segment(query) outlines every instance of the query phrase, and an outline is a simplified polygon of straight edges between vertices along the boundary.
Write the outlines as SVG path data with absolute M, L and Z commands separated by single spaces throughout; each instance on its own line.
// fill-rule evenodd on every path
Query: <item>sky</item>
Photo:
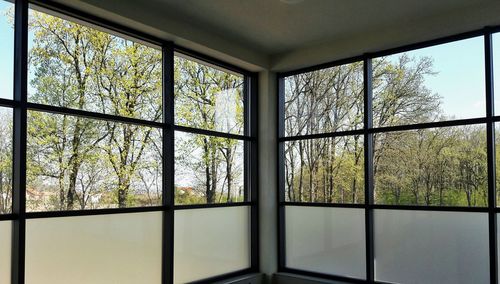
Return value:
M 485 90 L 484 37 L 476 37 L 468 39 L 430 47 L 406 52 L 407 55 L 415 58 L 430 57 L 433 62 L 433 71 L 438 74 L 425 76 L 425 85 L 431 92 L 439 95 L 442 99 L 441 108 L 447 116 L 453 116 L 458 119 L 463 118 L 471 118 L 485 116 Z M 389 60 L 393 61 L 398 58 L 401 54 L 390 55 Z
M 428 88 L 442 97 L 442 108 L 445 114 L 457 118 L 468 118 L 485 116 L 484 52 L 482 36 L 465 40 L 408 52 L 410 56 L 420 57 L 425 56 L 433 58 L 434 65 L 433 70 L 439 73 L 434 76 L 428 76 L 425 83 Z M 8 10 L 13 4 L 0 0 L 0 98 L 12 99 L 14 42 L 13 28 L 6 15 Z M 493 39 L 494 49 L 500 53 L 500 35 L 496 34 Z M 500 71 L 495 76 L 495 86 L 500 95 Z M 495 70 L 500 70 L 500 57 L 494 63 Z M 500 109 L 500 98 L 495 101 L 496 109 Z
M 13 30 L 12 25 L 8 20 L 6 14 L 9 8 L 14 6 L 13 4 L 0 0 L 0 98 L 12 99 L 13 94 L 13 70 L 14 42 L 14 34 Z

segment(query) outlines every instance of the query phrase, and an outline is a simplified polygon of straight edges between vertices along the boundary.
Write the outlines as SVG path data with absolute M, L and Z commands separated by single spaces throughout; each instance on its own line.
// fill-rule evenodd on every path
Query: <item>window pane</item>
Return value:
M 407 283 L 410 278 L 412 283 L 489 283 L 488 215 L 484 213 L 437 212 L 421 211 L 375 210 L 374 216 L 375 264 L 375 280 L 396 283 Z
M 13 99 L 13 79 L 14 69 L 13 71 L 14 63 L 14 31 L 13 26 L 14 4 L 1 0 L 0 1 L 0 98 L 9 99 Z
M 497 264 L 497 276 L 500 276 L 500 248 L 498 245 L 499 243 L 500 245 L 500 230 L 497 230 Z M 497 229 L 500 225 L 500 214 L 496 214 Z
M 162 90 L 161 86 L 162 74 L 162 66 L 161 51 L 136 42 L 103 32 L 96 29 L 30 9 L 29 54 L 29 79 L 28 100 L 32 102 L 135 118 L 157 121 L 161 121 Z
M 184 126 L 237 134 L 243 134 L 244 128 L 244 103 L 243 90 L 244 79 L 242 75 L 216 68 L 197 60 L 191 59 L 183 55 L 177 54 L 174 61 L 175 77 L 175 124 Z
M 376 59 L 373 62 L 373 121 L 375 127 L 400 125 L 427 122 L 481 117 L 485 116 L 485 78 L 483 37 L 474 38 L 430 47 Z
M 496 179 L 496 192 L 497 208 L 500 204 L 499 202 L 500 200 L 500 150 L 500 123 L 495 123 L 495 149 L 496 155 L 495 153 L 496 165 L 495 169 L 496 173 L 495 177 Z
M 243 141 L 212 136 L 185 133 L 177 131 L 175 134 L 175 204 L 223 203 L 238 202 L 244 201 L 244 157 L 243 153 L 244 145 Z
M 493 71 L 494 81 L 493 79 L 494 85 L 494 93 L 499 94 L 500 94 L 500 33 L 496 33 L 492 35 L 492 41 L 493 51 L 492 49 L 493 57 Z M 500 99 L 497 94 L 497 96 L 494 96 L 494 103 L 495 115 L 500 115 Z
M 486 130 L 485 124 L 465 126 L 436 128 L 374 134 L 374 151 L 375 202 L 379 204 L 424 205 L 455 206 L 487 206 L 487 163 Z
M 295 206 L 286 206 L 286 217 L 285 241 L 286 247 L 286 267 L 329 274 L 361 278 L 366 278 L 365 224 L 364 219 L 365 213 L 363 209 L 310 207 Z
M 0 224 L 0 283 L 11 283 L 11 251 L 12 243 L 11 239 L 12 233 L 12 221 L 2 221 Z
M 73 283 L 78 284 L 97 283 L 161 283 L 162 241 L 162 212 L 150 212 L 148 213 L 118 214 L 108 215 L 35 219 L 27 220 L 26 229 L 26 283 L 49 283 L 54 284 Z
M 0 107 L 0 214 L 11 213 L 12 199 L 12 153 L 13 149 L 12 145 L 13 133 L 12 134 L 13 126 L 13 114 L 12 109 Z
M 285 136 L 291 136 L 359 129 L 363 127 L 363 62 L 358 62 L 295 75 L 285 78 Z
M 49 113 L 29 111 L 28 117 L 27 206 L 28 211 L 48 211 L 126 207 L 161 205 L 161 172 L 161 130 L 148 127 Z
M 250 267 L 250 207 L 246 206 L 233 207 L 179 210 L 175 211 L 174 234 L 174 283 L 188 283 L 193 281 L 248 268 Z
M 286 200 L 296 202 L 354 203 L 364 203 L 364 172 L 363 139 L 362 135 L 340 137 L 291 141 L 285 143 L 285 180 Z

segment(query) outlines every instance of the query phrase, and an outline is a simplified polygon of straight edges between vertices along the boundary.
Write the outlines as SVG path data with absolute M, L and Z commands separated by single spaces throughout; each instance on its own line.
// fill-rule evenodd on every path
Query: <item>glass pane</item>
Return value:
M 184 126 L 237 134 L 243 134 L 244 130 L 244 99 L 243 95 L 244 79 L 242 75 L 220 69 L 183 55 L 177 54 L 174 61 L 175 77 L 175 124 Z
M 494 103 L 495 115 L 500 115 L 500 99 L 497 95 L 500 94 L 500 33 L 496 33 L 492 35 L 492 42 L 493 50 L 492 48 L 493 58 L 493 70 L 494 93 L 496 93 L 497 94 L 494 98 Z
M 2 221 L 0 224 L 0 283 L 11 283 L 11 251 L 12 243 L 11 239 L 12 233 L 12 221 Z
M 363 126 L 363 62 L 357 62 L 350 64 L 343 65 L 296 75 L 285 78 L 285 136 L 291 136 L 359 129 Z
M 14 31 L 13 26 L 14 4 L 1 0 L 0 1 L 0 98 L 9 99 L 13 99 L 13 86 L 14 64 Z
M 500 123 L 495 123 L 495 149 L 496 155 L 495 153 L 496 165 L 495 169 L 496 173 L 495 177 L 496 179 L 496 193 L 497 207 L 500 206 L 500 202 L 499 204 L 500 198 Z
M 149 127 L 41 112 L 29 111 L 28 118 L 27 205 L 27 211 L 48 211 L 126 207 L 161 205 L 162 181 L 161 150 L 161 130 Z
M 286 267 L 322 273 L 360 278 L 366 278 L 365 224 L 364 219 L 365 213 L 363 209 L 290 206 L 286 206 L 286 219 L 285 239 L 286 249 Z
M 483 36 L 470 39 L 463 40 L 374 59 L 373 64 L 373 121 L 375 127 L 401 125 L 428 122 L 481 117 L 485 117 L 485 84 L 484 49 Z
M 32 102 L 70 108 L 148 120 L 162 121 L 162 59 L 160 50 L 86 26 L 30 9 L 29 52 L 29 77 L 28 100 Z
M 13 113 L 12 109 L 0 107 L 0 214 L 4 214 L 11 213 L 12 199 L 12 183 L 13 185 L 12 177 L 12 153 L 13 149 L 12 145 L 13 135 Z
M 497 273 L 497 277 L 500 276 L 500 248 L 498 245 L 499 243 L 500 245 L 500 230 L 497 229 Z M 496 214 L 497 221 L 496 219 L 497 224 L 497 228 L 499 228 L 500 224 L 500 214 Z
M 440 283 L 444 284 L 469 283 L 489 283 L 488 214 L 482 213 L 411 211 L 389 210 L 375 210 L 374 221 L 375 280 L 396 283 L 413 283 Z
M 223 203 L 238 202 L 244 201 L 244 157 L 243 153 L 244 145 L 243 141 L 218 137 L 186 133 L 177 131 L 175 134 L 175 204 Z
M 436 128 L 374 134 L 374 141 L 375 148 L 374 159 L 375 203 L 382 204 L 421 205 L 454 206 L 487 206 L 487 162 L 486 129 L 485 125 L 472 125 L 466 126 Z
M 291 141 L 285 143 L 285 191 L 287 201 L 302 202 L 350 203 L 364 203 L 364 162 L 363 139 L 362 135 L 340 137 Z
M 48 284 L 67 283 L 82 284 L 93 283 L 97 284 L 118 283 L 161 283 L 162 243 L 162 212 L 157 212 L 120 214 L 78 217 L 70 217 L 35 219 L 27 220 L 26 229 L 26 284 Z
M 175 211 L 174 242 L 174 283 L 185 283 L 248 268 L 250 267 L 250 207 L 246 206 L 233 207 L 179 210 Z

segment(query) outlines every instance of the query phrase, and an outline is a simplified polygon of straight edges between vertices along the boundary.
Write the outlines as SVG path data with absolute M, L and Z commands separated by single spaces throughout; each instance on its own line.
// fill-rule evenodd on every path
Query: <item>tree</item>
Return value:
M 198 128 L 240 134 L 243 130 L 243 78 L 230 73 L 210 67 L 182 57 L 175 57 L 175 72 L 176 76 L 175 85 L 176 122 L 181 125 Z M 176 163 L 191 173 L 191 182 L 195 182 L 194 186 L 196 191 L 204 196 L 206 203 L 225 202 L 231 202 L 242 199 L 241 194 L 235 194 L 234 181 L 238 180 L 242 158 L 238 152 L 242 151 L 237 140 L 205 135 L 189 135 L 182 139 L 176 139 L 176 151 L 183 151 L 184 155 L 179 155 Z M 184 151 L 191 148 L 193 151 Z
M 385 204 L 484 206 L 487 202 L 487 185 L 485 128 L 481 126 L 461 126 L 374 134 L 374 159 L 375 202 Z M 363 142 L 360 135 L 290 141 L 285 143 L 285 182 L 287 199 L 291 201 L 359 203 L 364 195 L 363 172 Z M 289 136 L 358 129 L 362 120 L 363 107 L 361 102 L 363 93 L 362 68 L 357 67 L 360 62 L 292 76 L 285 79 L 285 133 Z M 452 119 L 442 114 L 440 97 L 425 86 L 425 76 L 434 76 L 431 57 L 413 58 L 403 54 L 397 57 L 374 59 L 373 64 L 373 122 L 375 127 L 411 124 Z
M 158 195 L 154 201 L 147 197 L 142 180 L 149 179 L 149 173 L 158 173 L 152 168 L 161 168 L 161 161 L 147 162 L 145 158 L 158 157 L 154 152 L 160 149 L 155 144 L 162 139 L 152 128 L 124 123 L 119 123 L 67 115 L 59 115 L 30 111 L 28 124 L 29 150 L 28 172 L 30 183 L 28 190 L 40 198 L 28 199 L 34 210 L 40 209 L 69 210 L 78 208 L 125 207 L 140 203 L 160 204 Z M 30 89 L 29 100 L 37 103 L 156 121 L 161 120 L 161 51 L 88 27 L 39 12 L 33 11 L 29 21 L 33 37 L 30 52 Z M 54 190 L 58 192 L 57 196 L 53 195 Z

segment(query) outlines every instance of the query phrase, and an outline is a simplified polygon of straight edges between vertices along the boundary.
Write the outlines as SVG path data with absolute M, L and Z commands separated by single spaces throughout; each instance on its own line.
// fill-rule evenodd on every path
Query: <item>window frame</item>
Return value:
M 170 41 L 162 39 L 70 7 L 50 1 L 28 0 L 6 0 L 15 4 L 14 13 L 14 82 L 12 99 L 0 99 L 0 106 L 13 110 L 13 172 L 12 213 L 0 215 L 0 221 L 12 221 L 13 227 L 12 240 L 11 283 L 25 283 L 25 256 L 26 220 L 41 218 L 58 218 L 62 217 L 149 212 L 162 212 L 162 283 L 173 283 L 174 231 L 174 214 L 176 210 L 241 206 L 250 208 L 249 232 L 250 246 L 250 266 L 242 270 L 199 280 L 198 283 L 210 283 L 249 273 L 257 272 L 259 268 L 258 234 L 257 145 L 257 74 L 217 59 L 175 44 Z M 146 126 L 162 130 L 162 198 L 161 205 L 145 207 L 113 208 L 65 211 L 26 212 L 27 116 L 28 110 L 41 111 L 45 113 L 53 113 Z M 161 49 L 162 59 L 162 121 L 158 122 L 141 119 L 40 104 L 28 102 L 28 11 L 32 5 L 43 12 L 89 26 L 136 41 L 142 44 L 153 45 Z M 244 184 L 245 200 L 241 202 L 213 204 L 174 205 L 174 131 L 236 139 L 243 142 Z M 244 91 L 244 131 L 242 135 L 179 126 L 174 124 L 174 53 L 181 53 L 207 63 L 242 75 Z
M 369 53 L 290 71 L 278 73 L 277 78 L 278 93 L 277 98 L 278 129 L 277 136 L 278 155 L 277 160 L 278 184 L 278 271 L 353 283 L 383 283 L 375 280 L 374 229 L 374 213 L 376 209 L 433 211 L 462 212 L 479 212 L 488 213 L 489 259 L 490 273 L 489 278 L 491 283 L 498 283 L 497 234 L 497 215 L 500 211 L 496 201 L 496 184 L 495 171 L 496 167 L 495 150 L 495 122 L 500 122 L 500 112 L 495 115 L 494 110 L 493 58 L 492 35 L 500 31 L 500 26 L 484 28 L 472 31 Z M 465 125 L 486 125 L 487 177 L 488 206 L 482 207 L 450 206 L 398 205 L 376 204 L 374 199 L 373 146 L 373 136 L 377 133 L 384 133 Z M 372 60 L 376 58 L 471 38 L 482 37 L 484 41 L 484 52 L 485 74 L 484 78 L 486 111 L 483 117 L 391 126 L 373 127 L 372 104 L 373 100 L 372 79 Z M 353 208 L 365 209 L 366 273 L 366 279 L 362 279 L 303 270 L 287 267 L 286 260 L 285 227 L 286 220 L 285 211 L 285 206 Z M 364 203 L 356 204 L 305 202 L 292 202 L 286 201 L 285 170 L 285 142 L 306 139 L 349 136 L 362 134 L 364 138 L 364 174 L 365 178 L 364 197 Z M 364 110 L 363 128 L 358 130 L 344 131 L 292 136 L 285 136 L 285 78 L 302 73 L 358 62 L 363 60 Z

